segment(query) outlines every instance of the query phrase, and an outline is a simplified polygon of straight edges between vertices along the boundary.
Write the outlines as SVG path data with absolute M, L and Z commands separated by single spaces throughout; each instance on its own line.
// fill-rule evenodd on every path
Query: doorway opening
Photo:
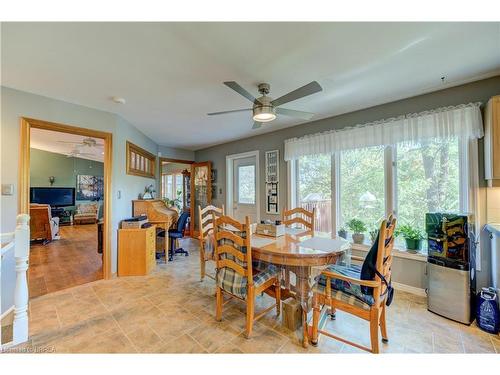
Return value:
M 19 212 L 30 214 L 30 266 L 28 270 L 28 284 L 30 298 L 34 298 L 53 292 L 105 278 L 110 278 L 110 241 L 109 237 L 110 211 L 111 149 L 112 135 L 108 133 L 37 120 L 23 118 L 21 124 L 21 140 Z

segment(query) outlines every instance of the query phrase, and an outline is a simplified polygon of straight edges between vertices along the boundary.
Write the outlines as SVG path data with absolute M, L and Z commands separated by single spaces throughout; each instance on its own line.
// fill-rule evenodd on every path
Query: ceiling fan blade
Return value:
M 314 115 L 313 113 L 302 111 L 293 110 L 284 108 L 276 108 L 275 110 L 277 114 L 281 114 L 287 116 L 294 117 L 306 120 L 310 120 Z
M 218 115 L 237 112 L 251 111 L 253 109 L 239 109 L 237 110 L 233 110 L 217 112 L 210 113 L 206 114 L 211 116 L 214 115 Z
M 271 104 L 276 107 L 281 105 L 301 98 L 318 92 L 322 91 L 322 87 L 320 86 L 318 82 L 314 81 L 278 98 L 272 101 Z
M 262 125 L 262 123 L 258 122 L 254 122 L 253 127 L 252 125 L 252 129 L 259 129 Z
M 237 92 L 241 95 L 245 97 L 253 103 L 257 100 L 254 96 L 237 83 L 234 81 L 228 81 L 223 83 L 225 84 L 225 85 Z

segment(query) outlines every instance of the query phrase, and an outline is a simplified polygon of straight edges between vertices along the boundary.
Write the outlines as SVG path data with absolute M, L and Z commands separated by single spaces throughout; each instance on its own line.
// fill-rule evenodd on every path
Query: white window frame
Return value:
M 385 213 L 386 217 L 393 213 L 397 216 L 397 157 L 397 146 L 391 145 L 384 148 L 384 184 L 385 206 Z M 469 200 L 468 193 L 469 187 L 468 164 L 468 144 L 467 140 L 459 139 L 459 198 L 460 202 L 459 209 L 462 212 L 469 212 Z M 332 209 L 332 233 L 337 233 L 340 220 L 340 151 L 332 154 L 331 166 L 332 170 L 331 175 Z M 287 195 L 288 208 L 292 208 L 297 206 L 299 197 L 298 180 L 298 160 L 292 160 L 287 162 L 288 180 L 288 197 Z

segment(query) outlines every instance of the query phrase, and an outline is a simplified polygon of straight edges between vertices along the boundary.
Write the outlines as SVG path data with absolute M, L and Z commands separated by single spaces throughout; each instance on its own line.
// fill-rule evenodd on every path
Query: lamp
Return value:
M 268 122 L 273 121 L 276 117 L 275 113 L 274 112 L 274 108 L 271 106 L 258 106 L 260 107 L 255 107 L 253 110 L 253 120 L 259 122 Z
M 276 117 L 274 106 L 271 103 L 271 98 L 265 95 L 261 96 L 254 104 L 253 109 L 253 120 L 259 122 L 268 122 L 273 121 Z

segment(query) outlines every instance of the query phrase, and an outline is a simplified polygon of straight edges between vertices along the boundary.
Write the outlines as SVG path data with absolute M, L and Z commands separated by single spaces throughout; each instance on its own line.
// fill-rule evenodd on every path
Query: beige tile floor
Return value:
M 116 278 L 112 280 L 101 280 L 39 297 L 30 301 L 30 341 L 22 347 L 28 350 L 82 353 L 304 353 L 365 353 L 360 350 L 324 337 L 318 347 L 302 348 L 299 341 L 299 333 L 283 329 L 273 310 L 255 324 L 253 336 L 249 339 L 244 337 L 245 305 L 236 300 L 225 305 L 222 323 L 214 320 L 214 281 L 208 278 L 203 283 L 199 283 L 199 260 L 196 240 L 184 240 L 183 245 L 190 250 L 190 257 L 176 256 L 173 263 L 158 265 L 156 273 L 143 277 Z M 388 323 L 389 343 L 380 345 L 382 353 L 500 353 L 500 338 L 480 331 L 475 325 L 467 326 L 444 319 L 427 311 L 424 298 L 396 291 L 395 301 L 388 309 Z M 328 329 L 369 346 L 368 323 L 343 313 L 339 312 L 336 320 L 327 322 Z M 265 296 L 258 298 L 258 306 L 268 305 L 272 301 Z

